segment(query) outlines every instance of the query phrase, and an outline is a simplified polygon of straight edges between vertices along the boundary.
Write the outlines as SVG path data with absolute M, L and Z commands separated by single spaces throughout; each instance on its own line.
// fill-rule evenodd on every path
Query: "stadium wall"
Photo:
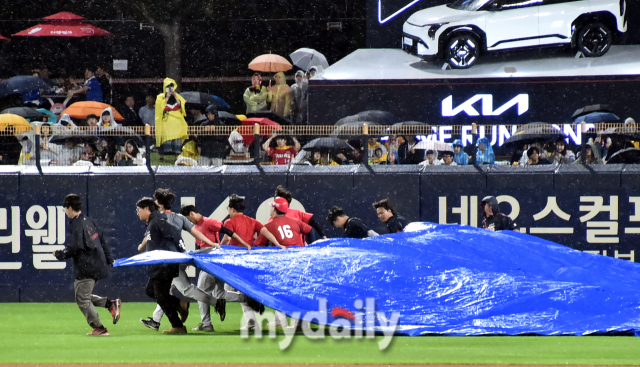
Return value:
M 485 195 L 499 196 L 503 213 L 511 215 L 527 232 L 570 247 L 637 262 L 637 236 L 640 232 L 640 166 L 611 165 L 588 168 L 577 165 L 557 167 L 429 167 L 421 173 L 416 166 L 380 166 L 368 168 L 363 166 L 315 167 L 265 167 L 262 171 L 253 166 L 235 166 L 204 170 L 160 166 L 153 176 L 144 169 L 132 170 L 78 167 L 70 173 L 68 168 L 47 168 L 42 176 L 32 167 L 3 169 L 0 174 L 0 302 L 53 302 L 73 300 L 71 263 L 57 262 L 50 254 L 64 243 L 64 216 L 60 206 L 65 195 L 74 192 L 85 199 L 85 211 L 100 224 L 116 258 L 133 256 L 146 229 L 135 214 L 135 201 L 144 196 L 150 196 L 156 188 L 171 188 L 178 196 L 174 210 L 178 210 L 180 203 L 194 203 L 205 214 L 221 219 L 226 211 L 225 198 L 234 192 L 247 198 L 247 215 L 265 218 L 266 212 L 260 206 L 267 205 L 277 185 L 287 186 L 306 210 L 315 214 L 330 236 L 340 236 L 323 217 L 332 205 L 341 205 L 350 216 L 358 216 L 380 233 L 385 232 L 370 204 L 381 198 L 390 197 L 400 214 L 411 220 L 476 225 L 483 220 L 477 206 Z M 95 292 L 117 295 L 126 301 L 145 301 L 146 271 L 141 268 L 113 269 L 111 279 L 100 282 Z

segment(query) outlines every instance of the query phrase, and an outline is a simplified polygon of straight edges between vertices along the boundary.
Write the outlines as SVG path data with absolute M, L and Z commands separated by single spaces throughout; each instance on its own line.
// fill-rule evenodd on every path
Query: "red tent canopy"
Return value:
M 57 20 L 64 21 L 77 20 L 81 20 L 85 19 L 84 17 L 68 12 L 61 12 L 42 18 L 44 20 Z
M 45 22 L 34 26 L 13 35 L 16 36 L 45 37 L 79 37 L 102 36 L 112 36 L 111 33 L 93 25 L 81 22 L 83 17 L 67 12 L 62 12 L 43 18 Z
M 242 135 L 246 145 L 250 145 L 254 140 L 253 131 L 253 126 L 258 123 L 261 127 L 260 132 L 261 136 L 270 136 L 273 131 L 281 129 L 281 125 L 267 118 L 248 118 L 242 121 L 242 126 L 238 127 L 238 132 Z
M 1 34 L 0 37 L 0 41 L 8 41 L 8 39 L 7 38 L 2 36 Z

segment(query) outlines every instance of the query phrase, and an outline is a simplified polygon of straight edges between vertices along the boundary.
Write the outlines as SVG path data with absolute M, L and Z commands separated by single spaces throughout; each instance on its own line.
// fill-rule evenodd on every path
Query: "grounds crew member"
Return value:
M 344 230 L 346 237 L 351 238 L 364 238 L 378 236 L 379 234 L 369 228 L 363 221 L 358 218 L 347 216 L 343 210 L 343 209 L 337 206 L 333 206 L 328 213 L 327 219 L 333 226 Z
M 326 239 L 327 238 L 322 228 L 318 222 L 313 218 L 314 214 L 295 209 L 289 207 L 293 199 L 290 191 L 283 187 L 284 186 L 279 185 L 276 189 L 275 193 L 274 198 L 280 197 L 286 199 L 288 203 L 288 210 L 285 215 L 290 218 L 297 219 L 307 224 L 313 228 L 322 239 Z M 307 237 L 307 243 L 312 243 L 316 239 L 312 231 Z M 273 220 L 270 216 L 269 221 Z
M 104 307 L 110 311 L 115 325 L 118 321 L 120 316 L 121 303 L 120 299 L 111 300 L 105 297 L 93 295 L 92 291 L 98 281 L 105 278 L 109 275 L 109 267 L 115 262 L 111 255 L 109 246 L 105 242 L 101 231 L 92 219 L 85 216 L 81 211 L 82 201 L 79 195 L 73 194 L 68 194 L 63 201 L 64 212 L 70 220 L 66 239 L 65 248 L 54 252 L 54 256 L 59 260 L 73 259 L 75 279 L 74 283 L 75 299 L 78 306 L 89 324 L 94 330 L 86 335 L 110 335 L 102 323 L 95 306 Z
M 381 200 L 374 203 L 373 206 L 375 208 L 378 218 L 384 223 L 386 223 L 388 229 L 388 233 L 397 233 L 401 231 L 411 222 L 398 214 L 388 198 L 386 198 Z
M 499 212 L 499 205 L 497 199 L 492 196 L 488 196 L 483 198 L 480 205 L 484 219 L 482 225 L 484 228 L 490 231 L 494 231 L 511 230 L 519 232 L 519 226 L 507 216 Z
M 178 310 L 181 308 L 180 301 L 177 297 L 171 295 L 170 291 L 172 280 L 179 275 L 179 264 L 156 264 L 148 267 L 149 281 L 145 290 L 147 295 L 155 300 L 171 323 L 172 329 L 163 331 L 164 334 L 186 334 L 187 331 L 178 315 Z M 146 246 L 149 251 L 159 250 L 179 252 L 184 252 L 184 246 L 182 242 L 180 230 L 168 223 L 161 215 L 153 198 L 146 197 L 139 200 L 136 205 L 136 209 L 139 219 L 148 223 Z

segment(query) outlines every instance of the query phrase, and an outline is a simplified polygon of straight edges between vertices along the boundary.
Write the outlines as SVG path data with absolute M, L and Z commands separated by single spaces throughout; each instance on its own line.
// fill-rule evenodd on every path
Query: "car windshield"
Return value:
M 448 7 L 459 10 L 473 11 L 477 11 L 492 0 L 457 0 L 452 3 L 447 5 Z

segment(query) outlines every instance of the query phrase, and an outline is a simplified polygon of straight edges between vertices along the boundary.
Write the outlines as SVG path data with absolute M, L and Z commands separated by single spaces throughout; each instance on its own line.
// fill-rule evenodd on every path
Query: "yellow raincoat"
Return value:
M 159 147 L 165 142 L 181 138 L 181 142 L 188 138 L 188 126 L 184 118 L 186 115 L 186 103 L 185 99 L 176 93 L 176 97 L 180 104 L 180 109 L 172 111 L 165 111 L 166 104 L 165 99 L 166 88 L 172 84 L 175 91 L 177 87 L 176 82 L 170 78 L 166 78 L 163 83 L 163 92 L 157 96 L 155 108 L 155 118 L 156 146 Z
M 275 75 L 280 77 L 279 82 L 274 86 L 268 87 L 268 97 L 267 101 L 271 102 L 271 111 L 277 114 L 285 117 L 289 117 L 290 113 L 291 103 L 291 92 L 290 88 L 286 83 L 286 78 L 283 72 L 279 72 Z

